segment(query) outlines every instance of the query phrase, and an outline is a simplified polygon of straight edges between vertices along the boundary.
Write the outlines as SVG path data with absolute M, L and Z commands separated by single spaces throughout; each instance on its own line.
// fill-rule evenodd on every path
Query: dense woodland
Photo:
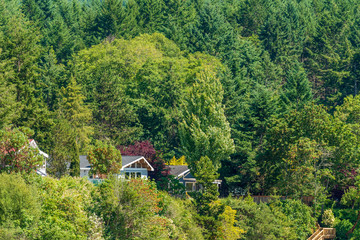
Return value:
M 339 239 L 360 236 L 360 230 L 351 227 L 356 223 L 359 208 L 360 182 L 358 175 L 360 156 L 360 102 L 358 81 L 360 76 L 360 1 L 354 0 L 78 0 L 0 0 L 0 141 L 2 149 L 20 149 L 29 137 L 35 139 L 41 150 L 50 154 L 48 172 L 54 177 L 79 176 L 79 154 L 86 154 L 97 146 L 120 150 L 124 154 L 149 156 L 156 170 L 152 178 L 156 180 L 158 190 L 152 185 L 142 184 L 156 193 L 153 200 L 161 205 L 159 209 L 143 210 L 149 221 L 144 234 L 136 232 L 126 233 L 125 225 L 134 230 L 139 227 L 125 221 L 124 216 L 140 214 L 123 209 L 115 211 L 116 199 L 128 199 L 130 203 L 138 193 L 123 190 L 112 196 L 107 189 L 127 188 L 112 180 L 98 189 L 78 179 L 67 178 L 43 180 L 6 175 L 0 178 L 15 178 L 18 185 L 27 184 L 30 201 L 35 203 L 28 208 L 31 213 L 39 204 L 50 212 L 59 207 L 53 202 L 57 188 L 71 192 L 75 185 L 80 196 L 85 190 L 90 194 L 59 214 L 59 220 L 66 211 L 74 213 L 74 219 L 63 225 L 52 219 L 58 228 L 72 233 L 52 239 L 88 239 L 92 231 L 110 239 L 120 239 L 126 236 L 132 239 L 161 239 L 159 230 L 151 229 L 151 220 L 170 231 L 163 239 L 222 239 L 305 239 L 314 227 L 315 218 L 321 225 L 336 226 Z M 165 194 L 161 201 L 156 192 L 165 189 L 169 180 L 163 164 L 183 156 L 199 181 L 206 185 L 211 179 L 222 178 L 221 196 L 260 195 L 279 195 L 294 199 L 283 202 L 277 199 L 270 205 L 262 204 L 260 209 L 249 200 L 224 199 L 219 202 L 213 188 L 195 198 L 194 212 L 181 204 L 188 204 Z M 2 234 L 17 234 L 17 226 L 30 239 L 48 239 L 43 231 L 51 215 L 42 212 L 10 226 L 0 212 L 0 227 L 15 229 Z M 233 236 L 221 235 L 220 217 L 226 211 L 236 210 L 236 220 L 229 220 L 236 228 Z M 36 161 L 29 161 L 27 166 L 10 166 L 6 155 L 10 151 L 1 151 L 0 170 L 8 172 L 18 169 L 27 172 Z M 177 213 L 164 211 L 169 204 L 176 205 L 189 219 L 179 219 Z M 310 209 L 296 200 L 304 196 L 314 196 Z M 199 232 L 188 225 L 166 225 L 169 220 L 179 223 L 185 221 L 199 228 Z M 310 213 L 302 223 L 295 223 L 299 211 Z M 80 226 L 82 220 L 75 209 L 80 208 L 90 225 Z M 24 230 L 35 220 L 39 222 L 37 230 Z M 102 216 L 93 206 L 101 207 L 109 215 Z M 118 221 L 119 226 L 111 226 L 110 215 Z M 34 200 L 35 192 L 41 193 L 41 199 Z M 124 232 L 113 232 L 117 227 Z M 11 156 L 21 160 L 27 157 Z

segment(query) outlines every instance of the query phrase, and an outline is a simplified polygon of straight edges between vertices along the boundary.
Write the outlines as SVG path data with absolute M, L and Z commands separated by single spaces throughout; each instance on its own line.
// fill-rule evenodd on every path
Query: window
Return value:
M 142 175 L 141 176 L 141 172 L 125 172 L 125 179 L 140 179 Z
M 193 191 L 193 183 L 187 183 L 185 184 L 186 188 L 186 191 L 189 192 Z

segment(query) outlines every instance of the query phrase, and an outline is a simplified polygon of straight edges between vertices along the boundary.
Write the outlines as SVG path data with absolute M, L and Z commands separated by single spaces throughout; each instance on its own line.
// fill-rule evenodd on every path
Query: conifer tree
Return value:
M 94 37 L 101 41 L 103 41 L 107 37 L 112 37 L 119 36 L 120 26 L 124 20 L 125 14 L 123 7 L 123 1 L 119 0 L 106 0 L 104 1 L 95 1 L 96 13 L 97 15 L 93 23 L 91 28 L 93 32 Z
M 2 60 L 4 61 L 0 61 L 0 129 L 7 125 L 11 124 L 17 117 L 17 115 L 21 109 L 19 109 L 20 104 L 16 102 L 16 90 L 15 86 L 6 80 L 14 73 L 12 69 L 8 65 L 6 60 Z M 0 59 L 1 57 L 1 49 L 0 47 Z
M 286 72 L 285 81 L 286 81 L 282 88 L 283 88 L 282 93 L 280 98 L 282 102 L 283 109 L 300 108 L 305 104 L 312 101 L 312 91 L 310 85 L 310 83 L 304 70 L 298 62 L 294 61 L 289 67 L 289 68 Z

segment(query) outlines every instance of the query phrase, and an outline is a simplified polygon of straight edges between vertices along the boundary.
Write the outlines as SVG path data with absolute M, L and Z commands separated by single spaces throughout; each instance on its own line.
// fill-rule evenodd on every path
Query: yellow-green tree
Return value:
M 68 148 L 70 152 L 70 174 L 73 176 L 79 176 L 80 173 L 79 156 L 81 152 L 84 153 L 90 141 L 89 137 L 93 130 L 90 124 L 92 118 L 92 114 L 90 110 L 84 103 L 85 98 L 81 91 L 81 87 L 77 84 L 75 79 L 71 78 L 69 83 L 67 87 L 62 89 L 62 97 L 61 106 L 59 110 L 59 117 L 67 121 L 71 128 L 71 139 L 68 144 Z

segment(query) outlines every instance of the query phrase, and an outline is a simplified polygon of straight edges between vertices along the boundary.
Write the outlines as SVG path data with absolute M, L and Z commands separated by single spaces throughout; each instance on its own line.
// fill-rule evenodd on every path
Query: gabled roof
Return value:
M 121 170 L 125 170 L 123 169 L 139 161 L 144 161 L 148 166 L 150 171 L 154 171 L 154 169 L 149 163 L 143 156 L 122 156 L 122 166 Z
M 184 179 L 195 179 L 195 177 L 189 170 L 189 172 L 184 174 Z
M 170 173 L 169 174 L 177 177 L 181 177 L 182 176 L 190 171 L 187 165 L 169 165 L 168 167 L 170 171 Z
M 122 170 L 126 167 L 131 165 L 132 164 L 142 160 L 143 161 L 149 166 L 150 171 L 154 171 L 154 169 L 153 168 L 143 156 L 122 156 L 122 166 L 121 170 Z M 88 162 L 87 157 L 86 155 L 80 155 L 80 169 L 90 169 L 91 167 L 90 163 Z
M 179 178 L 183 177 L 184 180 L 192 182 L 196 182 L 196 178 L 195 177 L 190 171 L 190 169 L 188 169 L 188 166 L 182 165 L 169 165 L 168 167 L 170 171 L 170 173 L 168 174 L 175 176 Z M 212 183 L 219 184 L 223 183 L 222 182 L 222 180 L 216 180 Z
M 36 148 L 40 151 L 39 152 L 43 157 L 48 158 L 49 158 L 48 154 L 45 153 L 39 149 L 34 139 L 28 139 L 29 143 L 30 146 L 34 148 Z

